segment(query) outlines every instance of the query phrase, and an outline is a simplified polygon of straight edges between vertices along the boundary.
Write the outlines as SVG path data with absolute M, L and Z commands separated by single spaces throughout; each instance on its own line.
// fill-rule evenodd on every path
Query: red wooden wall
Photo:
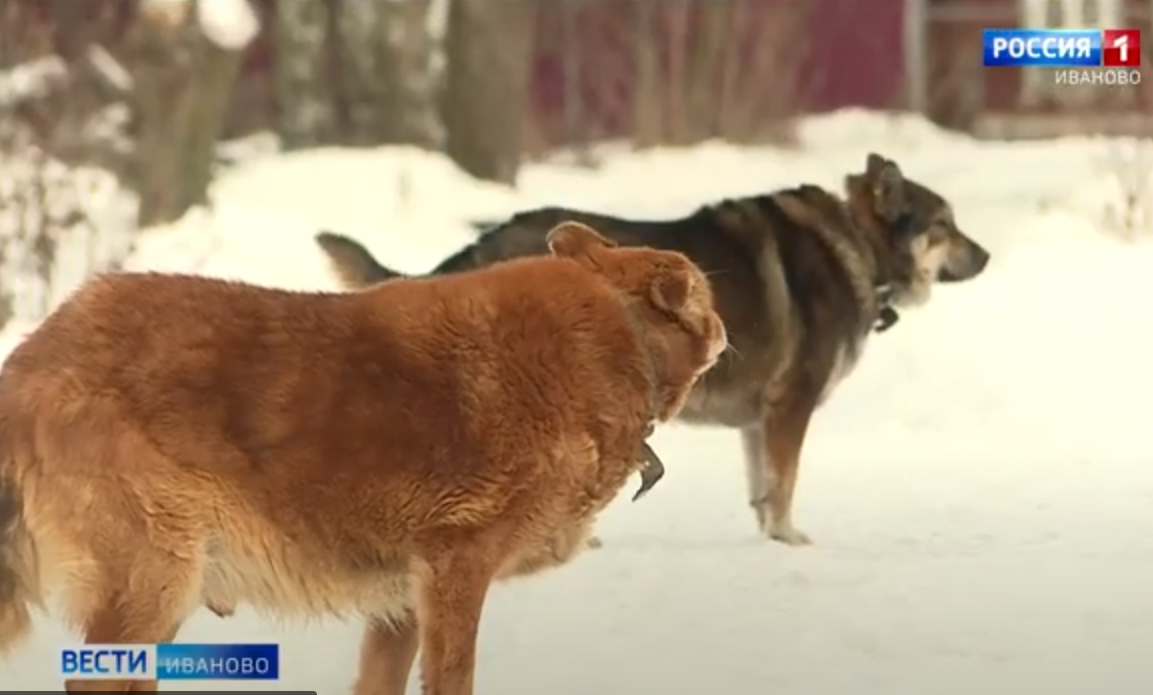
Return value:
M 661 5 L 691 4 L 697 19 L 702 9 L 719 3 L 742 3 L 742 26 L 730 37 L 749 58 L 749 64 L 785 8 L 794 15 L 801 7 L 806 13 L 797 30 L 787 30 L 788 50 L 797 52 L 803 65 L 793 99 L 796 112 L 825 111 L 847 106 L 890 108 L 902 106 L 903 78 L 902 23 L 905 0 L 679 0 Z M 582 130 L 608 138 L 629 135 L 632 91 L 636 87 L 631 48 L 635 34 L 628 3 L 617 0 L 540 0 L 538 7 L 537 49 L 531 75 L 533 116 L 554 143 L 564 138 L 565 129 L 556 125 L 564 120 L 566 91 L 565 50 L 569 65 L 580 64 L 582 73 L 575 90 L 581 101 Z M 89 35 L 98 22 L 100 39 L 112 49 L 134 14 L 135 0 L 6 0 L 0 4 L 0 49 L 10 61 L 10 46 L 39 35 L 58 52 L 72 55 L 79 47 L 79 37 Z M 247 56 L 228 134 L 273 126 L 276 110 L 271 74 L 275 58 L 273 16 L 278 1 L 319 2 L 331 0 L 253 0 L 267 20 L 262 34 Z M 782 86 L 767 78 L 764 84 L 744 85 L 744 89 L 782 90 Z M 687 40 L 692 41 L 694 28 L 690 25 Z M 567 35 L 565 13 L 569 13 Z

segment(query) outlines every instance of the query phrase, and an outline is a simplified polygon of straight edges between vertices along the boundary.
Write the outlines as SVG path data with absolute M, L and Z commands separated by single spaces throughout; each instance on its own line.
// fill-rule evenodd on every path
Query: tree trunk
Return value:
M 134 182 L 139 194 L 138 224 L 142 227 L 174 221 L 192 207 L 206 202 L 215 149 L 245 46 L 220 46 L 205 34 L 196 18 L 197 6 L 194 2 L 176 3 L 145 2 L 132 34 L 138 131 Z
M 276 9 L 277 22 L 275 75 L 279 116 L 279 133 L 285 149 L 299 149 L 317 145 L 333 136 L 334 127 L 327 79 L 326 46 L 328 3 L 315 1 L 298 0 L 278 3 Z
M 185 211 L 180 209 L 181 183 L 182 136 L 187 130 L 186 121 L 190 114 L 190 94 L 191 72 L 185 67 L 191 60 L 194 35 L 189 4 L 181 3 L 166 7 L 156 3 L 145 3 L 129 37 L 132 62 L 130 66 L 136 85 L 135 113 L 138 131 L 135 146 L 135 163 L 131 178 L 139 196 L 138 226 L 145 227 L 177 219 Z
M 442 116 L 446 132 L 445 152 L 463 169 L 475 177 L 510 184 L 514 184 L 521 159 L 522 137 L 529 105 L 529 85 L 535 23 L 535 3 L 524 0 L 452 0 L 449 10 L 446 54 L 447 60 Z
M 409 144 L 427 148 L 439 147 L 443 136 L 436 105 L 436 83 L 433 66 L 436 43 L 428 28 L 432 4 L 429 0 L 398 2 L 386 2 L 379 27 L 380 35 L 387 39 L 379 66 L 382 77 L 381 84 L 386 87 L 378 103 L 381 127 L 379 136 L 383 142 Z
M 431 42 L 425 26 L 430 3 L 424 0 L 362 0 L 341 5 L 338 23 L 340 40 L 340 82 L 349 104 L 347 142 L 357 145 L 404 144 L 432 147 L 437 144 L 436 116 L 431 77 Z
M 241 62 L 243 52 L 221 48 L 201 35 L 195 40 L 192 73 L 189 83 L 190 97 L 187 104 L 188 114 L 185 121 L 187 129 L 183 142 L 181 188 L 177 204 L 180 214 L 193 207 L 208 204 L 207 196 L 212 177 L 216 143 L 221 133 Z
M 380 44 L 384 41 L 378 24 L 386 0 L 359 0 L 341 3 L 337 9 L 336 24 L 339 41 L 336 46 L 340 68 L 335 76 L 345 101 L 341 138 L 343 144 L 362 147 L 373 143 L 377 112 L 376 102 L 381 91 L 382 76 L 376 74 Z
M 655 27 L 661 8 L 658 0 L 637 0 L 632 4 L 633 18 L 632 32 L 635 70 L 634 86 L 632 90 L 633 108 L 633 140 L 637 148 L 649 148 L 662 144 L 665 136 L 665 120 L 662 107 L 664 84 L 661 62 L 660 37 Z
M 686 100 L 694 139 L 701 140 L 721 136 L 719 106 L 722 102 L 722 79 L 725 47 L 730 37 L 731 17 L 737 2 L 710 2 L 706 1 L 699 3 L 698 37 L 692 54 Z
M 676 0 L 661 4 L 661 27 L 668 41 L 668 72 L 664 90 L 665 100 L 663 109 L 668 127 L 668 145 L 684 146 L 694 143 L 689 124 L 690 115 L 687 111 L 688 61 L 690 49 L 689 42 L 691 5 L 689 0 Z

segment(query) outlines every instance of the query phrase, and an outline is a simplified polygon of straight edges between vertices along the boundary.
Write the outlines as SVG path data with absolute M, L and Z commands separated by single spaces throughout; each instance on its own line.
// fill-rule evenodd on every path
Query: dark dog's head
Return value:
M 865 227 L 880 243 L 881 263 L 887 268 L 891 302 L 897 306 L 915 306 L 925 303 L 930 297 L 933 283 L 965 281 L 974 278 L 983 271 L 990 258 L 990 253 L 959 230 L 956 224 L 951 207 L 944 198 L 929 188 L 905 177 L 895 162 L 876 154 L 868 154 L 865 173 L 848 176 L 846 180 L 847 193 L 855 221 Z

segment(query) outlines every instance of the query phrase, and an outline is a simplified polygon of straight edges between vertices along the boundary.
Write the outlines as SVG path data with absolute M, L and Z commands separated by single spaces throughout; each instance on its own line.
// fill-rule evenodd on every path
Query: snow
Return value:
M 13 300 L 9 308 L 18 322 L 36 321 L 57 304 L 85 277 L 95 270 L 111 268 L 131 250 L 135 215 L 135 197 L 120 186 L 113 174 L 97 167 L 70 167 L 47 156 L 31 144 L 13 139 L 0 155 L 0 279 L 0 297 Z M 45 255 L 53 257 L 53 262 L 45 268 Z
M 214 0 L 210 2 L 194 2 L 197 22 L 200 28 L 208 39 L 218 47 L 227 51 L 239 51 L 245 48 L 255 39 L 259 32 L 259 18 L 249 0 Z M 162 13 L 171 12 L 170 17 L 182 16 L 190 0 L 148 0 L 149 5 Z
M 195 2 L 199 26 L 207 37 L 220 48 L 231 51 L 238 51 L 247 47 L 259 32 L 259 20 L 249 0 L 212 0 L 212 2 Z
M 1153 337 L 1153 243 L 1121 243 L 1109 221 L 1126 185 L 1110 167 L 1119 141 L 1084 138 L 1013 144 L 982 143 L 940 132 L 919 119 L 846 112 L 806 122 L 798 149 L 741 149 L 720 145 L 632 154 L 608 151 L 599 171 L 540 164 L 525 169 L 518 191 L 472 182 L 439 157 L 404 148 L 371 151 L 321 150 L 260 158 L 226 174 L 213 189 L 214 208 L 145 235 L 128 266 L 190 271 L 300 288 L 336 287 L 311 237 L 320 226 L 352 234 L 402 270 L 422 271 L 471 238 L 466 220 L 498 218 L 522 207 L 552 203 L 630 214 L 677 215 L 706 200 L 806 181 L 835 186 L 874 149 L 953 200 L 960 226 L 994 251 L 987 273 L 971 283 L 938 288 L 934 300 L 872 343 L 860 366 L 817 416 L 805 449 L 796 519 L 818 545 L 794 550 L 758 538 L 747 506 L 738 436 L 724 429 L 665 427 L 654 440 L 669 470 L 659 490 L 635 505 L 622 496 L 598 525 L 606 546 L 551 574 L 501 585 L 491 593 L 480 638 L 478 693 L 633 693 L 757 695 L 889 695 L 1023 693 L 1082 695 L 1094 687 L 1118 695 L 1146 694 L 1153 602 L 1153 436 L 1153 370 L 1148 366 Z M 359 624 L 278 625 L 243 611 L 227 622 L 201 611 L 185 626 L 181 641 L 281 642 L 281 687 L 344 694 L 353 684 Z M 42 618 L 33 639 L 0 666 L 0 680 L 12 689 L 56 689 L 56 649 L 75 640 L 52 618 Z M 261 689 L 260 683 L 220 683 L 216 688 Z M 14 326 L 1 341 L 9 348 L 23 329 Z M 196 689 L 202 685 L 171 683 L 165 689 Z
M 44 95 L 53 84 L 60 84 L 66 80 L 68 69 L 66 63 L 58 56 L 48 56 L 12 68 L 0 73 L 0 105 L 7 108 L 26 100 Z

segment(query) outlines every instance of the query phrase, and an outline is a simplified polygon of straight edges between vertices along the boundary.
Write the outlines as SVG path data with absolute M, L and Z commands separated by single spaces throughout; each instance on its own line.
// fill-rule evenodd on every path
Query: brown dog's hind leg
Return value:
M 404 695 L 407 683 L 419 646 L 418 624 L 415 615 L 409 615 L 406 619 L 393 621 L 377 618 L 370 618 L 364 632 L 360 652 L 359 672 L 353 695 Z
M 173 556 L 157 553 L 154 559 L 141 557 L 149 552 L 144 549 L 132 562 L 121 565 L 127 573 L 94 588 L 93 594 L 104 597 L 84 622 L 84 636 L 86 644 L 138 644 L 165 643 L 173 641 L 181 625 L 195 605 L 197 596 L 195 568 Z M 156 681 L 94 681 L 72 680 L 65 683 L 67 692 L 105 691 L 118 692 L 156 692 Z
M 794 526 L 792 518 L 792 505 L 797 479 L 800 457 L 809 424 L 819 397 L 809 389 L 799 389 L 774 405 L 763 427 L 763 455 L 759 462 L 765 472 L 762 490 L 750 490 L 761 529 L 769 538 L 793 546 L 807 545 L 812 542 L 808 535 Z M 750 484 L 755 480 L 750 474 Z
M 495 569 L 482 549 L 459 550 L 454 548 L 432 562 L 419 584 L 419 618 L 421 638 L 421 671 L 424 695 L 473 695 L 478 628 L 484 601 Z

